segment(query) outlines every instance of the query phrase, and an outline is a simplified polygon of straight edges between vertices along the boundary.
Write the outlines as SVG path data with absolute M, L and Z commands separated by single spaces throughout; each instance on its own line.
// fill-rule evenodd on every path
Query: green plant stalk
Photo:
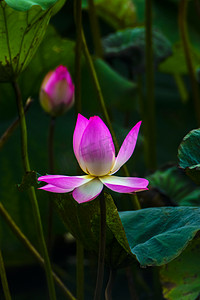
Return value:
M 94 85 L 95 88 L 97 93 L 98 99 L 100 103 L 104 117 L 109 128 L 112 136 L 113 136 L 114 143 L 117 149 L 118 150 L 119 150 L 119 146 L 113 129 L 108 113 L 103 97 L 99 82 L 97 76 L 92 59 L 89 52 L 86 41 L 85 36 L 83 30 L 82 31 L 82 36 L 83 50 L 85 58 L 89 68 Z
M 81 65 L 82 43 L 82 35 L 81 37 L 82 29 L 82 1 L 80 0 L 75 0 L 74 5 L 74 17 L 76 25 L 76 32 L 77 40 L 76 38 L 75 59 L 75 102 L 76 114 L 81 113 L 82 107 L 81 102 L 82 104 L 81 97 Z M 83 300 L 84 298 L 84 248 L 82 244 L 79 240 L 76 240 L 76 245 L 77 249 L 76 256 L 76 287 L 77 299 L 79 300 Z
M 119 151 L 119 145 L 114 131 L 111 123 L 107 109 L 105 103 L 102 93 L 101 89 L 96 72 L 94 66 L 93 62 L 88 49 L 83 30 L 82 31 L 82 36 L 83 50 L 91 75 L 98 98 L 99 101 L 102 109 L 103 114 L 110 131 L 114 141 L 115 146 L 117 151 Z M 136 194 L 132 194 L 134 195 L 131 195 L 133 206 L 134 209 L 140 209 L 141 207 Z M 127 168 L 126 165 L 123 165 L 123 169 L 125 176 L 129 177 L 130 176 Z
M 94 2 L 93 0 L 88 0 L 89 12 L 90 26 L 92 34 L 93 41 L 95 52 L 96 55 L 101 58 L 103 57 L 103 50 L 101 40 L 101 38 L 99 24 L 97 16 L 95 7 Z
M 143 126 L 143 133 L 145 138 L 143 144 L 144 142 L 144 159 L 147 165 L 148 157 L 148 126 L 146 126 L 148 123 L 147 118 L 147 114 L 145 112 L 145 107 L 143 91 L 143 87 L 142 76 L 140 75 L 138 75 L 137 80 L 137 84 L 138 90 L 137 88 L 138 94 L 139 107 L 140 111 L 141 117 L 145 126 Z
M 110 269 L 109 280 L 106 288 L 105 295 L 105 300 L 112 300 L 112 290 L 115 277 L 116 270 L 113 270 L 111 267 Z
M 179 11 L 178 15 L 179 29 L 182 43 L 184 51 L 185 57 L 186 62 L 189 74 L 191 85 L 193 96 L 194 105 L 197 123 L 199 127 L 200 125 L 200 106 L 199 89 L 197 81 L 195 77 L 195 72 L 190 51 L 190 44 L 188 34 L 186 18 L 187 20 L 187 10 L 188 0 L 183 0 L 179 2 Z
M 49 128 L 48 143 L 48 150 L 49 168 L 49 174 L 54 174 L 54 140 L 55 122 L 55 117 L 51 117 L 50 120 Z M 53 220 L 53 204 L 51 195 L 49 195 L 48 210 L 48 228 L 47 247 L 49 251 L 50 251 L 52 243 L 52 238 Z
M 34 247 L 16 224 L 12 218 L 4 207 L 2 203 L 0 201 L 0 214 L 3 218 L 12 231 L 15 235 L 21 242 L 25 247 L 33 256 L 39 263 L 43 268 L 44 266 L 44 260 L 39 253 Z M 52 271 L 52 275 L 55 282 L 58 286 L 63 292 L 64 295 L 70 300 L 76 300 L 76 299 L 67 288 L 56 274 Z
M 160 277 L 159 268 L 154 266 L 152 269 L 153 275 L 153 282 L 152 284 L 154 292 L 154 298 L 155 300 L 159 300 L 162 299 L 162 288 L 160 280 Z
M 55 124 L 55 117 L 51 117 L 50 120 L 49 128 L 48 143 L 48 150 L 49 166 L 49 170 L 50 174 L 54 174 L 54 145 L 53 147 L 54 142 L 54 138 Z
M 11 300 L 11 295 L 9 289 L 6 273 L 4 265 L 4 263 L 2 253 L 0 248 L 0 274 L 2 285 L 3 290 L 5 298 L 5 300 Z
M 38 234 L 38 238 L 43 254 L 45 265 L 45 270 L 47 281 L 49 292 L 49 296 L 51 300 L 56 300 L 56 296 L 54 284 L 52 275 L 51 266 L 45 241 L 40 214 L 37 200 L 34 187 L 30 187 L 32 188 L 29 188 L 29 194 L 32 204 L 33 214 L 35 218 L 36 227 L 36 231 Z M 28 154 L 27 135 L 27 131 L 24 111 L 22 99 L 20 90 L 18 85 L 17 82 L 13 82 L 13 87 L 15 92 L 20 123 L 21 135 L 21 141 L 22 159 L 24 167 L 25 172 L 27 172 L 31 171 L 29 161 Z
M 100 300 L 101 298 L 103 284 L 104 270 L 105 249 L 106 245 L 106 204 L 104 195 L 102 190 L 99 196 L 100 212 L 100 229 L 99 248 L 98 265 L 97 276 L 96 285 L 94 297 L 94 300 Z
M 139 300 L 138 296 L 136 292 L 135 286 L 133 273 L 130 266 L 127 266 L 126 269 L 126 275 L 128 283 L 129 291 L 130 295 L 130 299 L 133 300 Z
M 81 242 L 77 239 L 76 242 L 76 269 L 77 285 L 76 290 L 77 288 L 77 300 L 83 300 L 84 298 L 84 263 L 84 248 Z
M 80 0 L 75 0 L 74 5 L 74 17 L 76 25 L 76 33 L 77 39 L 76 37 L 75 56 L 75 104 L 76 114 L 80 113 L 82 108 L 81 101 L 81 63 L 82 43 L 82 39 L 81 35 L 82 29 L 82 1 Z
M 145 149 L 146 153 L 147 161 L 146 161 L 148 169 L 155 170 L 157 164 L 156 157 L 156 134 L 155 111 L 155 106 L 154 83 L 154 60 L 153 56 L 152 33 L 152 0 L 145 0 L 145 27 L 146 31 L 145 40 L 146 47 L 145 48 L 146 75 L 146 107 L 145 111 L 146 113 L 146 123 L 143 125 L 147 128 L 145 129 L 146 134 L 145 138 L 147 141 Z

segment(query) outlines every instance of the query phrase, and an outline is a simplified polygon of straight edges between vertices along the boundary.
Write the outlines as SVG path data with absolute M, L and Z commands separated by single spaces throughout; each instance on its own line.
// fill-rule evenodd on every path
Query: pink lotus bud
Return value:
M 68 110 L 70 109 L 74 102 L 74 85 L 71 78 L 70 74 L 65 66 L 60 65 L 53 71 L 48 72 L 43 81 L 41 87 L 39 96 L 41 105 L 45 111 L 54 117 L 64 114 Z

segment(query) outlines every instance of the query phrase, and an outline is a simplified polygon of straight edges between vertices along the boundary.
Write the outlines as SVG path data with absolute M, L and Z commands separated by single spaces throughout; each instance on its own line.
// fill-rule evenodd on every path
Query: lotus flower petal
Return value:
M 85 118 L 85 117 L 80 114 L 78 114 L 77 120 L 74 132 L 73 139 L 73 147 L 74 153 L 79 164 L 82 169 L 85 173 L 87 173 L 86 168 L 84 162 L 81 162 L 79 156 L 79 149 L 81 140 L 83 133 L 85 130 L 89 122 L 89 120 Z
M 148 190 L 148 180 L 143 178 L 131 177 L 124 177 L 110 176 L 113 174 L 131 157 L 135 147 L 141 122 L 137 123 L 128 134 L 125 139 L 116 158 L 115 157 L 115 150 L 111 134 L 109 130 L 102 120 L 97 116 L 91 117 L 89 120 L 79 114 L 78 115 L 77 121 L 73 137 L 73 146 L 75 155 L 81 168 L 88 175 L 82 176 L 73 176 L 51 175 L 42 176 L 38 178 L 39 181 L 43 181 L 48 184 L 39 189 L 42 189 L 50 192 L 61 193 L 72 192 L 73 198 L 79 203 L 90 201 L 96 198 L 101 193 L 104 184 L 108 188 L 116 192 L 123 193 L 131 193 L 139 191 Z
M 131 177 L 127 177 L 109 176 L 104 176 L 99 178 L 104 185 L 110 189 L 116 192 L 123 193 L 130 193 L 138 191 L 147 190 L 148 190 L 147 186 L 149 182 L 145 179 L 143 178 Z
M 59 102 L 63 97 L 63 99 L 65 103 L 67 99 L 71 98 L 74 93 L 74 86 L 70 75 L 66 67 L 61 65 L 54 70 L 55 71 L 50 71 L 46 76 L 43 83 L 42 82 L 42 86 L 49 96 L 53 98 L 57 98 Z M 60 90 L 61 87 L 61 92 Z
M 93 178 L 93 177 L 89 175 L 81 176 L 71 176 L 53 175 L 45 175 L 47 176 L 42 176 L 38 178 L 39 181 L 43 181 L 51 185 L 53 185 L 59 188 L 63 189 L 67 189 L 70 191 L 71 191 L 75 188 L 84 184 L 92 180 Z
M 132 128 L 126 137 L 122 145 L 116 158 L 115 163 L 111 171 L 111 174 L 113 174 L 118 171 L 121 167 L 121 166 L 125 164 L 132 155 L 135 148 L 136 143 L 139 131 L 141 125 L 141 121 L 140 121 Z
M 96 178 L 91 181 L 75 189 L 72 194 L 74 199 L 79 203 L 81 203 L 93 200 L 94 199 L 100 194 L 103 188 L 103 185 L 101 181 L 97 178 Z
M 71 192 L 71 189 L 63 189 L 53 185 L 49 184 L 46 185 L 40 188 L 39 189 L 55 193 L 64 193 Z
M 115 159 L 115 150 L 113 142 L 112 137 L 109 130 L 102 120 L 99 117 L 95 116 L 89 119 L 89 122 L 84 132 L 80 144 L 79 153 L 80 165 L 85 164 L 87 172 L 88 173 L 94 176 L 100 176 L 105 175 L 109 173 L 114 163 Z

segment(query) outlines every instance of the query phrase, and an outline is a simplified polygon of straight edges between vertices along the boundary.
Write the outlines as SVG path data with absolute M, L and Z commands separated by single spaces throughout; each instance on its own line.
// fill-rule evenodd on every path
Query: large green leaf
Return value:
M 164 170 L 159 170 L 154 173 L 148 177 L 150 184 L 151 188 L 153 188 L 157 191 L 156 195 L 157 201 L 168 201 L 168 204 L 171 204 L 183 206 L 185 205 L 190 206 L 200 206 L 200 188 L 189 178 L 185 175 L 184 171 L 179 168 L 175 167 L 171 167 Z M 159 193 L 159 198 L 157 197 Z
M 188 207 L 163 207 L 161 208 L 149 208 L 136 211 L 128 211 L 119 213 L 132 253 L 135 255 L 142 266 L 157 266 L 165 264 L 178 257 L 187 245 L 194 237 L 200 229 L 200 208 Z
M 104 54 L 107 59 L 113 63 L 114 59 L 119 59 L 123 60 L 128 63 L 134 74 L 140 72 L 144 72 L 145 66 L 145 27 L 137 27 L 135 28 L 130 28 L 111 34 L 103 39 Z M 168 39 L 155 29 L 153 31 L 153 35 L 154 61 L 155 65 L 159 64 L 162 61 L 172 53 L 171 45 Z
M 200 245 L 200 241 L 199 237 L 193 240 L 183 252 L 180 256 L 168 264 L 161 267 L 161 272 L 160 270 L 162 284 L 163 288 L 163 292 L 165 299 L 172 300 L 182 299 L 183 300 L 195 300 L 200 293 L 200 257 L 199 253 Z
M 98 253 L 99 245 L 100 214 L 99 203 L 98 199 L 95 200 L 88 203 L 78 204 L 70 195 L 62 194 L 56 194 L 54 198 L 56 205 L 56 207 L 60 215 L 62 220 L 66 226 L 73 236 L 81 241 L 86 249 L 94 252 Z M 123 265 L 130 260 L 132 256 L 126 236 L 120 219 L 118 213 L 117 209 L 110 195 L 105 194 L 106 207 L 107 215 L 106 220 L 107 224 L 106 239 L 106 260 L 108 264 L 115 268 Z
M 135 25 L 136 21 L 136 9 L 134 4 L 132 0 L 113 0 L 109 1 L 109 6 L 107 0 L 95 0 L 94 2 L 96 9 L 98 15 L 107 22 L 115 28 L 119 29 L 122 28 L 131 27 Z M 88 1 L 84 0 L 82 5 L 84 9 L 88 8 Z
M 44 10 L 39 6 L 35 6 L 31 7 L 28 11 L 18 11 L 12 8 L 7 4 L 3 0 L 0 3 L 0 30 L 1 34 L 0 53 L 0 82 L 13 81 L 26 67 L 32 58 L 44 36 L 47 26 L 51 16 L 54 12 L 54 6 L 52 6 L 46 10 Z M 47 0 L 46 4 L 49 2 Z
M 193 181 L 199 185 L 200 183 L 200 153 L 199 149 L 200 143 L 200 129 L 196 129 L 191 131 L 185 136 L 180 145 L 178 150 L 179 166 L 185 170 L 187 175 L 190 176 Z
M 20 11 L 24 11 L 29 10 L 32 6 L 37 5 L 41 7 L 44 10 L 48 9 L 50 7 L 58 1 L 59 0 L 16 0 L 4 0 L 9 6 L 16 10 Z

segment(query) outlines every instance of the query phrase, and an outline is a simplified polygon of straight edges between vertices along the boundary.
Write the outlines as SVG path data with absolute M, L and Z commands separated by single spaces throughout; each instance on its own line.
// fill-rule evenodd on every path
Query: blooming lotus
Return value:
M 61 115 L 71 108 L 74 102 L 74 85 L 71 78 L 70 74 L 65 66 L 60 65 L 53 71 L 48 72 L 43 81 L 41 87 L 39 96 L 41 105 L 45 111 L 54 117 Z
M 73 137 L 73 149 L 78 162 L 81 168 L 86 174 L 82 176 L 45 175 L 38 178 L 39 181 L 43 181 L 48 184 L 39 189 L 41 189 L 56 193 L 65 193 L 72 192 L 73 198 L 79 203 L 90 201 L 96 198 L 101 192 L 104 186 L 118 193 L 130 193 L 147 190 L 148 180 L 143 178 L 131 177 L 125 177 L 113 176 L 131 156 L 135 147 L 141 122 L 138 122 L 131 130 L 126 137 L 118 153 L 117 157 L 115 157 L 115 148 L 110 131 L 100 117 L 96 116 L 90 118 L 89 120 L 80 114 L 79 113 Z

